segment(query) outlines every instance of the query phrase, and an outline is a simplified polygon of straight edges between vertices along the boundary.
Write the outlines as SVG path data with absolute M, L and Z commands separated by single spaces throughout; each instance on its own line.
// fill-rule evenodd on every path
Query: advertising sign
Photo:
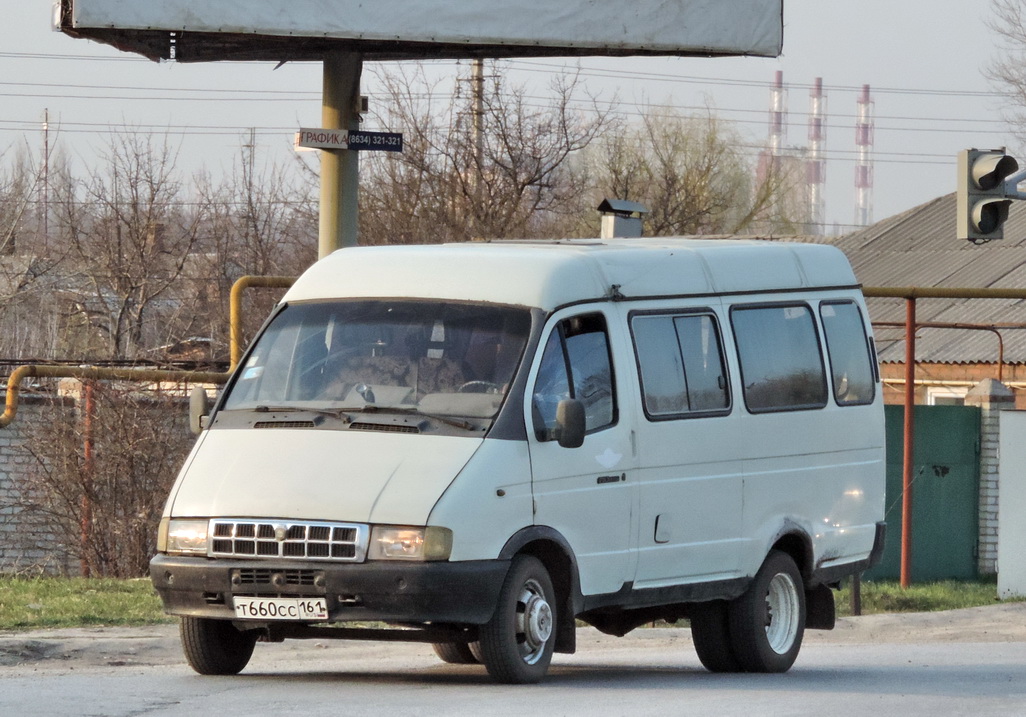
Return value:
M 686 55 L 779 55 L 782 44 L 782 0 L 576 0 L 373 0 L 249 0 L 244 3 L 191 0 L 63 0 L 60 27 L 65 33 L 99 40 L 158 59 L 168 57 L 175 45 L 179 61 L 210 59 L 299 59 L 341 48 L 363 53 L 369 58 L 461 57 L 486 48 L 490 57 L 508 56 L 635 54 Z

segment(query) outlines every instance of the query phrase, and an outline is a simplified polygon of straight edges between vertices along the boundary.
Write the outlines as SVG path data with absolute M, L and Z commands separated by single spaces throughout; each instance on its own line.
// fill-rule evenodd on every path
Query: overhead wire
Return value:
M 70 101 L 137 101 L 171 103 L 255 103 L 320 102 L 320 90 L 136 86 L 4 80 L 0 84 L 0 97 Z M 671 84 L 744 87 L 767 91 L 772 82 L 723 76 L 707 76 L 594 67 L 584 64 L 528 59 L 501 60 L 504 72 L 514 71 L 638 82 L 651 81 Z M 264 139 L 282 134 L 284 140 L 299 127 L 168 123 L 131 125 L 96 122 L 50 122 L 62 134 L 99 134 L 107 130 L 131 134 L 162 132 L 174 137 L 239 137 L 250 131 Z M 1008 136 L 1001 119 L 977 117 L 958 118 L 901 114 L 874 116 L 876 133 L 974 134 L 988 136 Z M 597 99 L 598 104 L 611 113 L 628 118 L 644 116 L 679 116 L 681 112 L 710 113 L 716 118 L 740 126 L 766 126 L 768 110 L 732 107 L 677 105 Z M 0 60 L 146 63 L 152 65 L 152 61 L 129 54 L 101 55 L 0 52 Z M 872 94 L 1005 99 L 1008 93 L 967 89 L 873 86 Z M 874 150 L 873 162 L 949 166 L 955 158 L 939 154 Z M 39 132 L 39 120 L 0 120 L 0 133 Z M 828 133 L 852 131 L 856 114 L 829 113 Z M 825 158 L 833 162 L 856 162 L 855 150 L 828 149 Z M 824 84 L 824 93 L 862 92 L 862 86 Z M 529 109 L 545 109 L 548 98 L 532 94 L 524 95 Z M 741 148 L 751 155 L 765 150 L 764 144 L 746 142 Z M 787 82 L 786 90 L 812 88 L 812 83 Z M 441 60 L 427 66 L 451 65 L 459 68 L 461 61 Z M 448 96 L 448 94 L 413 93 L 414 99 Z M 807 118 L 807 111 L 789 111 L 789 118 Z M 273 63 L 224 62 L 218 63 L 250 66 Z M 583 101 L 573 104 L 576 111 L 588 109 Z M 372 99 L 386 96 L 382 93 L 370 92 Z M 797 127 L 804 124 L 793 120 L 787 124 Z M 320 65 L 312 61 L 291 64 Z M 851 119 L 852 126 L 837 121 Z M 926 124 L 942 124 L 947 126 L 922 126 Z M 916 123 L 908 126 L 890 123 Z

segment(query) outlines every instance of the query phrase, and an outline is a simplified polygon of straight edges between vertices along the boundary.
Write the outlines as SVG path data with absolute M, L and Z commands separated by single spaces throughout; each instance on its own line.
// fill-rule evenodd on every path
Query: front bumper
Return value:
M 151 579 L 168 613 L 182 616 L 235 619 L 234 598 L 238 596 L 285 597 L 322 597 L 326 599 L 330 622 L 359 621 L 377 621 L 421 623 L 485 624 L 493 614 L 510 562 L 501 560 L 455 562 L 402 563 L 385 562 L 335 564 L 300 561 L 228 560 L 157 555 L 150 562 Z

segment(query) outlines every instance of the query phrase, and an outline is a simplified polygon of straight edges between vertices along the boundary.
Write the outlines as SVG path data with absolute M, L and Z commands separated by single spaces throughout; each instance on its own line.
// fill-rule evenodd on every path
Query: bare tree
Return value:
M 181 399 L 155 393 L 144 394 L 136 387 L 95 383 L 89 402 L 79 401 L 79 420 L 43 421 L 34 426 L 27 445 L 35 461 L 35 471 L 18 486 L 18 507 L 27 520 L 46 526 L 54 541 L 83 566 L 85 573 L 95 576 L 134 577 L 145 575 L 154 550 L 157 526 L 168 491 L 191 443 Z
M 711 111 L 703 115 L 684 116 L 663 109 L 659 114 L 647 111 L 640 123 L 620 126 L 608 133 L 588 152 L 596 194 L 639 202 L 647 208 L 646 235 L 727 234 L 761 232 L 795 232 L 803 217 L 794 215 L 801 203 L 786 200 L 799 186 L 795 163 L 767 162 L 760 167 L 750 160 L 743 138 L 731 125 L 718 119 Z
M 3 162 L 11 152 L 9 151 L 0 154 L 0 184 L 0 255 L 8 255 L 14 253 L 18 236 L 23 230 L 24 222 L 29 213 L 40 177 L 39 170 L 33 166 L 25 154 L 20 153 L 9 162 Z
M 173 288 L 181 278 L 199 235 L 199 220 L 183 200 L 183 184 L 175 169 L 176 153 L 168 144 L 137 133 L 118 131 L 112 133 L 101 168 L 92 172 L 84 182 L 67 175 L 54 199 L 60 231 L 78 267 L 77 275 L 67 275 L 72 284 L 83 288 L 77 309 L 102 340 L 91 348 L 95 354 L 121 358 L 136 358 L 146 346 L 167 341 L 175 332 L 175 326 L 159 310 L 161 302 L 173 302 Z
M 987 25 L 1001 40 L 998 53 L 983 72 L 997 90 L 1006 96 L 1006 100 L 1002 103 L 1007 119 L 1020 142 L 1026 142 L 1026 4 L 1021 0 L 991 0 L 992 16 Z
M 228 298 L 232 283 L 244 274 L 297 276 L 317 259 L 317 204 L 312 182 L 302 175 L 300 165 L 278 164 L 261 165 L 251 143 L 244 146 L 232 172 L 216 184 L 206 173 L 197 179 L 201 216 L 201 238 L 196 259 L 207 267 L 204 274 L 210 277 L 209 283 L 196 292 L 200 300 L 195 331 L 227 345 Z M 253 295 L 249 300 L 251 305 L 245 315 L 251 320 L 243 332 L 251 336 L 277 297 Z
M 552 218 L 577 207 L 577 199 L 583 188 L 574 185 L 570 159 L 593 142 L 609 123 L 609 111 L 593 103 L 583 111 L 576 108 L 584 89 L 577 77 L 559 77 L 551 89 L 551 100 L 536 107 L 523 87 L 508 87 L 494 70 L 492 84 L 483 96 L 477 136 L 474 129 L 474 109 L 466 93 L 445 93 L 427 81 L 422 68 L 415 74 L 384 74 L 382 78 L 388 98 L 387 108 L 378 118 L 383 124 L 405 133 L 404 153 L 367 156 L 362 191 L 362 243 L 412 243 L 544 235 Z
M 53 358 L 61 325 L 59 268 L 67 252 L 62 245 L 49 246 L 42 232 L 41 214 L 47 210 L 40 198 L 40 189 L 44 180 L 40 162 L 34 162 L 27 147 L 0 153 L 0 356 Z M 51 155 L 45 159 L 49 166 L 65 166 L 65 159 L 51 146 Z

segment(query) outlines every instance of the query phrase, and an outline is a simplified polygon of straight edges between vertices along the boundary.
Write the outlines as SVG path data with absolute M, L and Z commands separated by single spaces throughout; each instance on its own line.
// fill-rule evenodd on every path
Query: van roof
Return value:
M 295 301 L 336 298 L 417 298 L 479 301 L 535 307 L 547 310 L 574 303 L 611 297 L 616 294 L 625 298 L 744 293 L 748 292 L 857 286 L 857 282 L 844 254 L 833 246 L 753 240 L 673 238 L 657 238 L 532 241 L 493 241 L 435 245 L 398 245 L 344 248 L 317 262 L 300 277 L 282 300 Z

